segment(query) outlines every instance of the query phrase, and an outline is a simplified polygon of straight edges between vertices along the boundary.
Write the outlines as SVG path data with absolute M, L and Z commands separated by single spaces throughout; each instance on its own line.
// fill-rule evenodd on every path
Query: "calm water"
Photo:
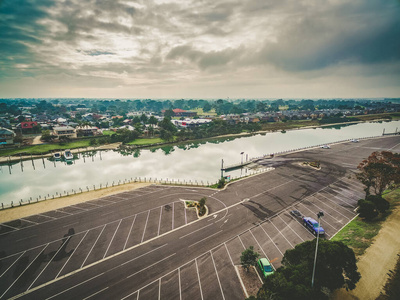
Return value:
M 98 152 L 92 157 L 79 157 L 72 165 L 68 165 L 63 162 L 54 163 L 45 159 L 45 166 L 41 159 L 34 161 L 35 169 L 33 168 L 31 160 L 23 162 L 23 172 L 19 163 L 12 166 L 11 175 L 7 165 L 2 166 L 0 172 L 0 203 L 8 204 L 12 202 L 17 203 L 22 199 L 26 202 L 31 196 L 35 201 L 39 194 L 42 198 L 45 196 L 67 192 L 71 193 L 72 189 L 79 191 L 79 187 L 85 190 L 87 186 L 91 189 L 95 186 L 103 185 L 138 177 L 156 178 L 192 181 L 216 182 L 220 176 L 221 158 L 228 165 L 241 162 L 242 156 L 240 152 L 244 152 L 243 159 L 254 157 L 276 152 L 352 138 L 357 138 L 381 135 L 384 128 L 387 133 L 396 131 L 400 126 L 400 121 L 373 123 L 367 123 L 338 127 L 299 130 L 289 131 L 285 133 L 279 132 L 221 141 L 194 143 L 188 145 L 170 146 L 154 149 L 137 150 L 131 153 L 122 154 L 114 151 Z M 230 173 L 233 177 L 240 175 L 241 169 Z

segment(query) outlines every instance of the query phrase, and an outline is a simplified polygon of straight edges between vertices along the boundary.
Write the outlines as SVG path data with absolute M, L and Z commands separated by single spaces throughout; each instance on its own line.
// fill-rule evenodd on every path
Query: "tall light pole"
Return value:
M 244 152 L 239 153 L 241 154 L 241 164 L 243 164 L 243 156 Z
M 316 244 L 315 255 L 313 269 L 312 278 L 311 287 L 313 288 L 314 283 L 315 271 L 317 257 L 318 245 L 319 238 L 320 224 L 320 218 L 324 216 L 324 214 L 321 210 L 317 215 L 318 219 L 318 226 L 317 239 Z

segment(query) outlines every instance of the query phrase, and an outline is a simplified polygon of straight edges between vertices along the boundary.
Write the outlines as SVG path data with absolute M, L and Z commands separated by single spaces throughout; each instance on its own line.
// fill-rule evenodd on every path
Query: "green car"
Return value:
M 260 268 L 264 276 L 265 277 L 266 277 L 274 273 L 274 270 L 271 264 L 267 258 L 262 258 L 258 260 L 259 269 Z

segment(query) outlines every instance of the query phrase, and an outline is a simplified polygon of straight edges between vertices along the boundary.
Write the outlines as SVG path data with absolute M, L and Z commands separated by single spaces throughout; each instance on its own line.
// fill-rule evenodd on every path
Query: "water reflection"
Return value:
M 365 123 L 341 127 L 298 130 L 290 130 L 283 134 L 279 132 L 260 134 L 239 138 L 229 137 L 207 141 L 199 141 L 179 144 L 175 146 L 167 145 L 151 148 L 125 148 L 120 151 L 92 151 L 81 154 L 73 160 L 73 164 L 69 165 L 65 162 L 40 159 L 31 161 L 8 163 L 3 164 L 0 174 L 0 203 L 6 204 L 11 202 L 18 203 L 21 199 L 27 201 L 30 197 L 34 200 L 45 195 L 49 197 L 63 191 L 70 193 L 91 187 L 100 185 L 105 186 L 132 178 L 152 178 L 187 181 L 201 181 L 215 183 L 220 176 L 221 161 L 223 158 L 226 166 L 241 162 L 242 157 L 241 153 L 244 152 L 243 157 L 257 157 L 267 154 L 346 139 L 381 135 L 384 128 L 389 132 L 394 132 L 400 124 L 400 120 L 388 123 Z M 228 174 L 236 177 L 245 174 L 246 169 L 240 169 Z

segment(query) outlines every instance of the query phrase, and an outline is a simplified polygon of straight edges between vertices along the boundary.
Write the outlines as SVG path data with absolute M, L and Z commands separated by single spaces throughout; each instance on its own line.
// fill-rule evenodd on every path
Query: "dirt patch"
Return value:
M 252 296 L 250 295 L 256 296 L 263 283 L 262 282 L 254 266 L 247 272 L 242 266 L 235 266 L 237 269 L 243 284 L 248 294 L 248 296 Z
M 358 269 L 362 276 L 356 287 L 353 291 L 347 291 L 343 289 L 336 291 L 331 298 L 337 300 L 358 299 L 376 299 L 380 294 L 389 276 L 388 271 L 393 269 L 396 264 L 400 247 L 400 236 L 398 233 L 398 229 L 400 225 L 400 209 L 398 206 L 387 219 L 372 244 L 359 259 L 357 264 Z
M 46 200 L 39 202 L 16 207 L 0 211 L 0 223 L 6 222 L 12 220 L 21 218 L 32 215 L 41 213 L 84 202 L 100 198 L 106 196 L 115 194 L 140 188 L 146 186 L 150 185 L 150 183 L 131 183 L 112 187 L 110 187 L 99 190 L 81 193 L 81 194 L 72 195 L 64 197 Z

